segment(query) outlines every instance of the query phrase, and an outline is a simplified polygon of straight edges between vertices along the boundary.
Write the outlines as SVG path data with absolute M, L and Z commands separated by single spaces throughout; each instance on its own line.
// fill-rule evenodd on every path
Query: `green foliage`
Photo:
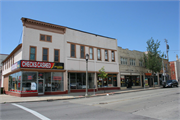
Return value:
M 162 61 L 163 53 L 161 56 L 161 51 L 158 51 L 158 49 L 160 45 L 160 41 L 157 40 L 156 43 L 153 38 L 152 38 L 148 40 L 147 43 L 147 54 L 144 54 L 144 64 L 146 68 L 152 71 L 153 74 L 155 72 L 156 73 L 161 71 L 162 65 Z
M 101 74 L 97 75 L 103 79 L 108 77 L 106 76 L 109 74 L 105 73 L 104 65 L 99 71 L 100 73 Z

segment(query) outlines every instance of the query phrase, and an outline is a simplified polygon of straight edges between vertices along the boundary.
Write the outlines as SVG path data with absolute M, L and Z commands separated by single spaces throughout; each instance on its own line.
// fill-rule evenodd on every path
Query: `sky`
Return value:
M 24 1 L 20 0 L 0 0 L 0 54 L 10 54 L 15 47 L 22 42 L 22 31 L 23 27 L 22 25 L 21 18 L 24 17 L 32 19 L 50 23 L 68 27 L 92 33 L 113 38 L 117 39 L 117 45 L 125 49 L 141 51 L 142 52 L 147 51 L 147 40 L 151 39 L 151 36 L 155 41 L 159 39 L 160 43 L 159 51 L 166 53 L 166 44 L 163 39 L 168 39 L 169 51 L 169 61 L 176 61 L 176 53 L 180 58 L 180 43 L 179 30 L 180 26 L 179 21 L 180 15 L 179 17 L 180 9 L 179 10 L 180 3 L 178 0 L 170 0 L 172 1 L 164 0 L 148 0 L 140 1 L 134 0 L 127 0 L 125 1 L 121 0 L 107 1 L 109 0 L 103 1 L 102 0 L 96 1 L 97 0 L 89 1 L 84 0 L 73 1 L 69 0 L 65 1 L 59 0 L 28 0 Z

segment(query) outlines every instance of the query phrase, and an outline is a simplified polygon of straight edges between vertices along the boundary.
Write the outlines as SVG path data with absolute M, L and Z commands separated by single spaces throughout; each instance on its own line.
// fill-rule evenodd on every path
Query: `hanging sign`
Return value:
M 35 82 L 31 82 L 31 90 L 36 90 L 36 83 Z

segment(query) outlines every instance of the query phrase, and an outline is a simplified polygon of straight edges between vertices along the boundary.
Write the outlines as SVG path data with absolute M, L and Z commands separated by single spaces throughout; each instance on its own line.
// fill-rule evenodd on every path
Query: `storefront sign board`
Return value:
M 11 71 L 15 70 L 19 68 L 20 68 L 20 61 L 19 61 L 15 63 L 11 66 Z
M 21 60 L 20 63 L 20 67 L 23 68 L 33 68 L 48 69 L 64 69 L 64 63 L 59 63 L 49 62 L 35 61 Z

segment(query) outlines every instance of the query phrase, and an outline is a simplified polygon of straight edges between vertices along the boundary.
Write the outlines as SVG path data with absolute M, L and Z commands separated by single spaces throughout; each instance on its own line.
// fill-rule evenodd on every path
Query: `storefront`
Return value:
M 68 84 L 70 92 L 85 92 L 86 86 L 86 73 L 68 73 L 68 77 L 69 79 Z M 95 74 L 93 73 L 88 73 L 88 87 L 87 85 L 88 91 L 93 91 L 94 87 L 94 78 Z
M 134 76 L 130 75 L 132 76 L 128 75 L 121 75 L 120 79 L 121 77 L 121 87 L 125 87 L 129 88 L 136 87 L 141 87 L 141 84 L 140 75 L 132 75 Z
M 8 90 L 8 92 L 6 93 L 18 96 L 34 96 L 41 95 L 60 94 L 64 94 L 68 92 L 64 90 L 64 66 L 64 64 L 62 63 L 58 63 L 35 61 L 30 61 L 22 60 L 12 65 L 12 71 L 19 71 L 9 75 Z
M 99 74 L 97 74 L 97 78 L 98 78 L 97 80 L 97 84 L 98 88 L 109 87 L 117 87 L 117 74 L 109 74 L 106 76 L 108 77 L 103 80 L 100 76 L 99 78 Z
M 88 87 L 87 87 L 89 92 L 90 92 L 94 91 L 95 88 L 95 91 L 100 90 L 104 90 L 104 89 L 108 90 L 113 89 L 119 89 L 121 88 L 117 87 L 117 74 L 108 74 L 106 79 L 105 77 L 104 81 L 101 77 L 97 76 L 100 74 L 96 73 L 98 74 L 92 73 L 88 73 Z M 68 75 L 69 80 L 68 80 L 70 84 L 68 84 L 70 91 L 71 92 L 85 92 L 86 88 L 86 75 L 85 71 L 84 73 L 73 73 L 69 72 Z M 97 84 L 95 83 L 96 81 L 97 83 Z

